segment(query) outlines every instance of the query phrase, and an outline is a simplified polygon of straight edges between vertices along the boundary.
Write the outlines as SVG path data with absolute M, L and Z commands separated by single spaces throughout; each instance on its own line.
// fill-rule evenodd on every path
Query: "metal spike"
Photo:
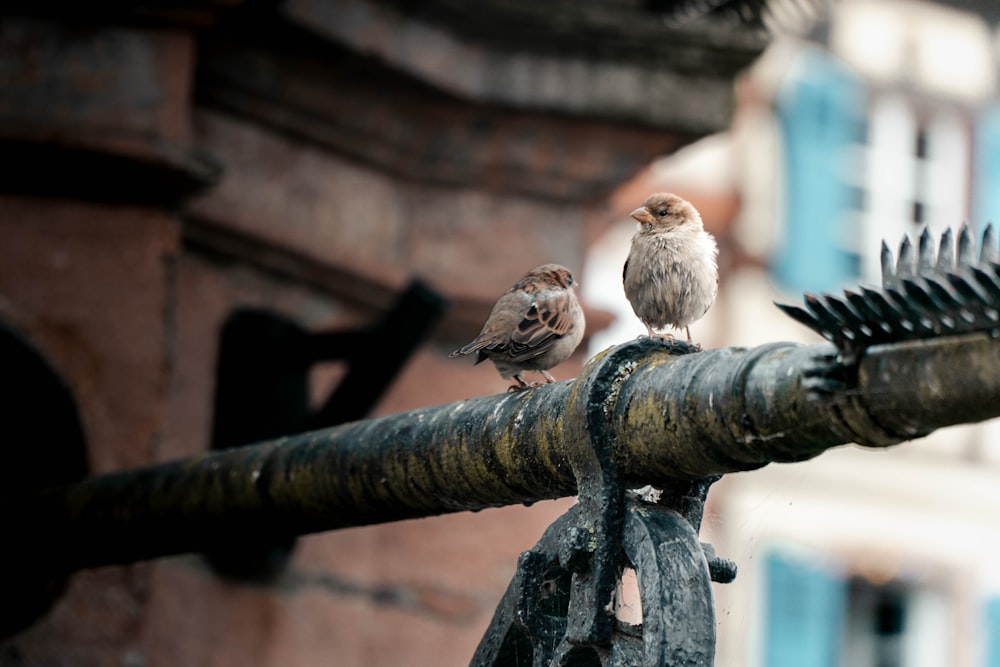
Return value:
M 950 310 L 961 308 L 965 303 L 951 288 L 949 284 L 941 277 L 934 276 L 926 278 L 926 284 L 935 299 L 940 303 L 942 308 Z
M 1000 252 L 998 248 L 997 234 L 993 224 L 989 223 L 984 230 L 981 243 L 980 258 L 980 263 L 993 262 L 997 262 L 1000 258 Z
M 835 333 L 841 328 L 839 319 L 836 316 L 828 307 L 821 298 L 811 294 L 805 294 L 806 302 L 809 308 L 814 314 L 820 325 L 826 330 Z
M 887 301 L 893 309 L 895 314 L 898 319 L 898 324 L 908 335 L 916 332 L 918 328 L 921 324 L 920 319 L 920 313 L 914 309 L 912 305 L 906 297 L 905 294 L 894 288 L 886 290 Z
M 783 304 L 775 302 L 774 305 L 787 315 L 791 317 L 795 320 L 809 328 L 822 334 L 822 328 L 817 319 L 808 311 L 798 306 Z
M 924 284 L 920 284 L 910 279 L 903 279 L 902 284 L 906 297 L 922 310 L 934 311 L 939 310 L 941 306 Z
M 900 331 L 901 325 L 900 313 L 886 298 L 884 294 L 878 291 L 863 287 L 862 290 L 867 302 L 880 312 L 884 323 L 896 332 Z
M 958 242 L 957 265 L 970 265 L 976 263 L 975 253 L 976 249 L 975 242 L 968 224 L 969 223 L 963 222 L 958 235 Z
M 899 278 L 913 274 L 915 259 L 913 246 L 908 236 L 904 236 L 899 249 L 899 255 L 896 266 L 895 277 Z
M 894 283 L 894 260 L 892 252 L 886 242 L 883 239 L 881 249 L 881 264 L 882 282 L 883 286 L 888 286 Z
M 963 274 L 959 273 L 948 273 L 947 278 L 951 285 L 960 296 L 964 303 L 975 302 L 980 305 L 989 305 L 992 303 L 987 294 L 979 284 L 978 282 L 971 280 Z
M 845 291 L 848 300 L 857 312 L 863 316 L 868 327 L 874 331 L 877 327 L 883 333 L 888 334 L 892 332 L 892 328 L 888 324 L 879 310 L 867 299 L 865 295 L 846 290 Z
M 934 264 L 934 242 L 928 228 L 925 226 L 919 238 L 919 262 L 915 272 L 919 273 L 931 269 Z
M 980 286 L 988 293 L 993 303 L 1000 303 L 1000 283 L 996 276 L 995 271 L 986 269 L 980 266 L 974 266 L 969 269 Z
M 919 339 L 950 333 L 987 331 L 1000 338 L 1000 249 L 997 242 L 1000 235 L 991 224 L 985 228 L 979 250 L 969 224 L 963 224 L 959 229 L 945 231 L 936 242 L 926 227 L 915 243 L 904 235 L 896 259 L 884 241 L 881 248 L 882 289 L 860 287 L 858 291 L 845 290 L 842 296 L 805 294 L 805 308 L 779 306 L 782 310 L 821 334 L 836 346 L 840 363 L 851 364 L 865 348 L 876 343 Z
M 936 271 L 943 272 L 953 267 L 955 263 L 955 251 L 952 231 L 949 227 L 942 235 L 940 241 L 936 265 Z
M 865 324 L 865 318 L 860 315 L 850 304 L 842 299 L 831 295 L 826 295 L 825 300 L 828 307 L 838 315 L 842 324 L 848 326 L 853 330 L 858 329 Z

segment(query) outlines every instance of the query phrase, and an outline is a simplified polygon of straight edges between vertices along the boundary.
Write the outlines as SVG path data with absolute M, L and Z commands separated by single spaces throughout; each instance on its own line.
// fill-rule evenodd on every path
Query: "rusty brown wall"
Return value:
M 199 454 L 210 446 L 219 329 L 235 308 L 268 308 L 313 332 L 355 327 L 377 318 L 411 277 L 420 276 L 453 303 L 437 334 L 412 359 L 375 411 L 383 414 L 507 389 L 492 367 L 447 358 L 447 353 L 475 334 L 496 297 L 529 268 L 558 261 L 580 272 L 588 243 L 604 222 L 605 196 L 649 159 L 689 141 L 707 128 L 667 130 L 650 122 L 620 121 L 582 108 L 595 102 L 574 98 L 572 114 L 548 103 L 531 109 L 530 87 L 480 99 L 445 82 L 440 89 L 385 61 L 385 31 L 370 23 L 354 37 L 372 44 L 337 42 L 336 14 L 323 14 L 316 26 L 292 27 L 289 15 L 241 14 L 240 2 L 189 1 L 174 3 L 128 3 L 112 11 L 49 3 L 0 20 L 0 326 L 24 336 L 65 383 L 78 406 L 91 475 Z M 280 580 L 266 585 L 222 579 L 197 554 L 76 573 L 47 615 L 0 643 L 0 665 L 130 666 L 466 665 L 522 552 L 568 504 L 562 501 L 327 533 L 303 538 Z M 415 67 L 424 73 L 436 61 L 452 77 L 451 37 L 420 26 L 425 57 Z M 312 388 L 319 400 L 343 372 L 335 365 L 315 372 Z M 380 3 L 296 4 L 301 16 Z M 553 372 L 559 380 L 574 377 L 583 360 L 582 351 Z M 4 456 L 16 466 L 18 447 L 47 447 L 45 442 L 4 442 Z M 464 62 L 470 77 L 496 61 Z M 607 322 L 604 313 L 588 310 L 591 330 Z

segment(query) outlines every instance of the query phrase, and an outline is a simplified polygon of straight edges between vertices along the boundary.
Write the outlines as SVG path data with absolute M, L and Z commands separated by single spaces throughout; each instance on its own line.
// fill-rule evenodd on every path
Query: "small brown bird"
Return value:
M 477 352 L 477 364 L 488 358 L 493 362 L 502 378 L 513 378 L 518 384 L 510 388 L 516 390 L 537 385 L 525 381 L 521 375 L 526 371 L 538 371 L 549 384 L 556 381 L 547 371 L 567 359 L 574 351 L 583 337 L 585 326 L 584 314 L 573 291 L 576 282 L 568 268 L 555 264 L 545 264 L 527 273 L 496 302 L 479 335 L 471 342 L 452 353 L 451 357 Z
M 718 290 L 717 246 L 713 236 L 704 230 L 701 217 L 692 204 L 680 197 L 669 193 L 654 193 L 647 198 L 643 205 L 629 214 L 642 225 L 632 239 L 631 248 L 623 270 L 623 280 L 625 293 L 635 313 L 646 327 L 649 336 L 673 339 L 671 334 L 657 334 L 653 331 L 668 326 L 685 330 L 688 343 L 692 342 L 689 325 L 701 318 L 713 304 Z

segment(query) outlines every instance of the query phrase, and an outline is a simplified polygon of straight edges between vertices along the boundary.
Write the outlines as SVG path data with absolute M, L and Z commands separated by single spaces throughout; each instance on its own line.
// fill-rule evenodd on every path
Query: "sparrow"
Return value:
M 668 326 L 685 330 L 688 344 L 692 342 L 689 325 L 701 318 L 713 304 L 718 290 L 717 246 L 714 237 L 704 230 L 701 216 L 691 203 L 676 195 L 668 193 L 654 193 L 647 198 L 643 205 L 629 214 L 642 225 L 632 239 L 630 251 L 623 269 L 624 291 L 636 315 L 646 327 L 649 336 L 674 340 L 671 334 L 657 334 L 653 331 Z
M 585 317 L 572 288 L 577 284 L 568 268 L 555 264 L 545 264 L 528 272 L 496 302 L 479 335 L 468 344 L 451 353 L 450 358 L 477 352 L 476 365 L 488 358 L 492 361 L 503 379 L 513 378 L 517 383 L 509 390 L 518 390 L 538 385 L 524 381 L 523 372 L 538 371 L 550 384 L 556 380 L 547 371 L 567 359 L 581 342 L 585 327 Z

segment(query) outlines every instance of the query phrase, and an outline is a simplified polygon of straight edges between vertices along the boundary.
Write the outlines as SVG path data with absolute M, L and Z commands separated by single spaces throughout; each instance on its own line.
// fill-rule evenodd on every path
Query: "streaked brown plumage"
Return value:
M 654 330 L 668 327 L 685 330 L 689 344 L 691 340 L 689 325 L 701 318 L 713 304 L 718 291 L 717 246 L 713 237 L 704 230 L 700 214 L 687 200 L 669 193 L 655 193 L 630 214 L 642 227 L 633 237 L 630 251 L 622 272 L 625 293 L 635 313 L 646 327 L 649 336 L 673 338 L 670 334 L 657 334 Z
M 556 381 L 547 371 L 567 359 L 574 351 L 583 337 L 585 326 L 584 315 L 573 290 L 576 282 L 568 268 L 555 264 L 545 264 L 527 273 L 496 302 L 479 335 L 471 342 L 452 353 L 451 357 L 477 353 L 477 364 L 489 358 L 504 379 L 513 377 L 517 384 L 511 389 L 519 389 L 535 385 L 525 381 L 522 375 L 525 371 L 538 371 L 550 383 Z

